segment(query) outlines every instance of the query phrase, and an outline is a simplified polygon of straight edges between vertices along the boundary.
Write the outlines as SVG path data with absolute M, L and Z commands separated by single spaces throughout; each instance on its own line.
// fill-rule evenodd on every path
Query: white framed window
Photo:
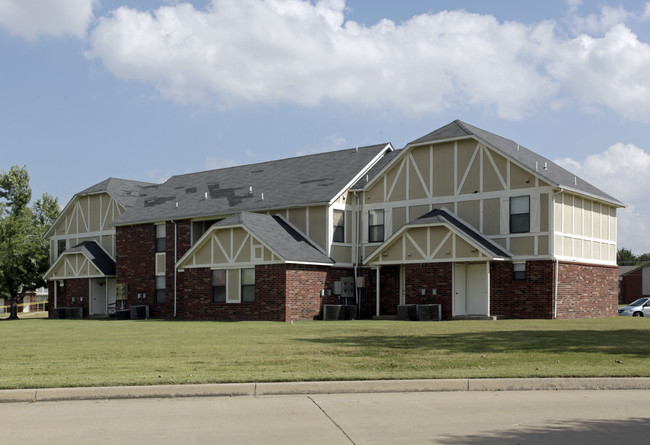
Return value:
M 248 268 L 246 269 L 241 269 L 240 281 L 241 283 L 241 302 L 255 302 L 255 268 Z
M 156 303 L 166 303 L 166 276 L 156 276 L 155 280 L 156 294 Z
M 510 233 L 525 233 L 530 232 L 530 196 L 526 195 L 524 196 L 510 197 Z
M 345 210 L 333 210 L 333 242 L 341 243 L 345 242 Z
M 212 303 L 225 303 L 227 295 L 227 271 L 223 269 L 218 270 L 212 270 Z
M 154 227 L 156 227 L 156 253 L 164 253 L 166 250 L 166 224 L 158 224 Z
M 368 242 L 372 243 L 375 242 L 384 242 L 384 212 L 383 208 L 378 210 L 370 210 L 368 213 Z
M 513 263 L 513 280 L 518 281 L 522 281 L 526 279 L 526 263 Z

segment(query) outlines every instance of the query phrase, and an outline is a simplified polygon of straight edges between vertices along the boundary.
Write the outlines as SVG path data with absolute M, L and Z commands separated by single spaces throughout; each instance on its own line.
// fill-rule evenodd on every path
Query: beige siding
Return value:
M 326 237 L 328 220 L 327 215 L 327 208 L 324 206 L 317 207 L 309 207 L 309 237 L 323 249 L 327 248 L 327 242 Z

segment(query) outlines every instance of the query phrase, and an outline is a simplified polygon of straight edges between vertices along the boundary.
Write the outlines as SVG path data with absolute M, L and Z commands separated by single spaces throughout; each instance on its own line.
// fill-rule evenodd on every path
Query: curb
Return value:
M 179 385 L 105 387 L 59 388 L 0 390 L 0 403 L 59 401 L 80 400 L 157 398 L 204 397 L 261 396 L 322 394 L 367 393 L 478 391 L 524 391 L 555 390 L 650 390 L 650 378 L 643 378 L 552 378 L 459 379 L 403 380 L 333 381 L 309 382 L 280 382 Z

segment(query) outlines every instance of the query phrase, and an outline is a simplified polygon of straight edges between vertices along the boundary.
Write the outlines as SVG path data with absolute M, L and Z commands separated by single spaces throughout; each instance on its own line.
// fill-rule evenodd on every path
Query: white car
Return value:
M 641 317 L 646 316 L 650 316 L 650 297 L 644 297 L 638 299 L 626 306 L 618 309 L 619 316 L 637 316 Z

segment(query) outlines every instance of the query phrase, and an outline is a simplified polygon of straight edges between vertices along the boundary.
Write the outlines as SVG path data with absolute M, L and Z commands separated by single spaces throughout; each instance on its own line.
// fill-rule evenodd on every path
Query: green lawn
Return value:
M 17 321 L 0 321 L 0 337 L 3 342 L 0 364 L 0 388 L 16 388 L 209 383 L 225 382 L 375 379 L 591 376 L 650 376 L 650 319 L 622 317 L 596 320 L 517 320 L 438 322 L 358 321 L 280 323 L 264 322 L 209 322 L 22 319 Z

